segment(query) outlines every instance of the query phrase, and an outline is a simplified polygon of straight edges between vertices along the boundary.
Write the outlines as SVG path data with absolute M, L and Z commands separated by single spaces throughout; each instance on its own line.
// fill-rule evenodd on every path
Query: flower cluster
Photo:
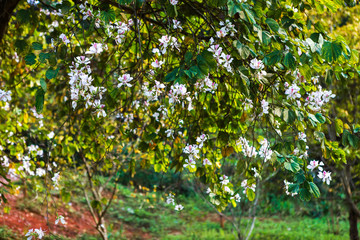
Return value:
M 218 86 L 218 84 L 211 80 L 209 76 L 209 75 L 204 78 L 205 79 L 200 79 L 196 82 L 195 87 L 201 92 L 209 92 L 214 93 L 216 90 Z
M 228 54 L 224 54 L 226 53 L 222 52 L 222 47 L 219 46 L 219 44 L 214 44 L 213 45 L 214 41 L 212 37 L 210 40 L 210 46 L 208 49 L 208 51 L 213 53 L 213 57 L 216 59 L 218 66 L 221 66 L 225 68 L 228 72 L 233 73 L 232 66 L 231 68 L 231 63 L 233 60 L 233 58 Z
M 70 67 L 71 72 L 67 75 L 71 76 L 69 81 L 71 94 L 72 105 L 73 109 L 75 109 L 79 100 L 83 99 L 85 102 L 85 108 L 94 108 L 96 113 L 98 117 L 101 116 L 105 117 L 107 113 L 103 110 L 104 106 L 101 102 L 103 95 L 106 91 L 106 88 L 102 87 L 96 87 L 92 85 L 93 79 L 91 76 L 90 59 L 85 56 L 80 56 L 75 58 L 75 60 Z M 86 53 L 91 54 L 95 54 L 99 52 L 102 47 L 98 44 L 94 43 L 90 48 L 90 50 Z
M 0 89 L 0 101 L 7 102 L 11 101 L 11 91 L 5 91 Z
M 239 145 L 241 146 L 241 150 L 246 157 L 255 157 L 257 156 L 257 152 L 255 147 L 254 146 L 250 146 L 249 142 L 243 137 L 239 137 L 241 138 L 237 141 L 237 145 Z
M 166 203 L 169 204 L 171 204 L 175 206 L 174 208 L 176 211 L 180 211 L 184 209 L 184 207 L 180 204 L 176 204 L 175 201 L 174 196 L 171 192 L 167 197 L 166 199 Z
M 45 234 L 43 230 L 42 230 L 40 226 L 40 229 L 31 229 L 27 232 L 25 236 L 27 237 L 27 240 L 30 240 L 34 238 L 32 237 L 36 238 L 41 239 L 43 238 Z
M 273 151 L 271 150 L 269 141 L 266 139 L 262 139 L 264 140 L 260 141 L 261 146 L 258 153 L 260 157 L 264 159 L 264 162 L 266 162 L 271 159 Z
M 327 183 L 325 184 L 329 185 L 331 180 L 332 180 L 331 176 L 331 172 L 330 172 L 323 170 L 324 163 L 322 162 L 317 161 L 313 159 L 307 167 L 309 170 L 314 171 L 316 169 L 318 169 L 318 178 L 322 180 L 322 182 Z
M 255 192 L 256 186 L 256 184 L 254 183 L 250 184 L 252 185 L 249 184 L 247 179 L 243 180 L 241 183 L 241 187 L 245 188 L 244 189 L 243 192 L 245 194 L 247 189 L 250 189 Z
M 216 32 L 216 34 L 218 38 L 222 38 L 228 35 L 230 31 L 230 35 L 232 38 L 237 31 L 235 28 L 235 25 L 230 22 L 231 21 L 227 19 L 225 22 L 221 21 L 220 22 L 221 29 L 220 30 Z
M 323 106 L 324 105 L 329 102 L 331 98 L 335 98 L 335 94 L 334 93 L 333 95 L 331 90 L 322 90 L 322 86 L 318 86 L 319 91 L 311 92 L 309 95 L 306 99 L 305 104 L 305 106 L 310 106 L 308 107 L 315 111 L 320 111 Z
M 285 87 L 287 87 L 286 91 L 285 89 L 285 94 L 287 95 L 287 99 L 296 99 L 301 97 L 300 92 L 299 94 L 300 88 L 294 83 L 290 86 L 289 87 L 287 83 L 286 82 Z

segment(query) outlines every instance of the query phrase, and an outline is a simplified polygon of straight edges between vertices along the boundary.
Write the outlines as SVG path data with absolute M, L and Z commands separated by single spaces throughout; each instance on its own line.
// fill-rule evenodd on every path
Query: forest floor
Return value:
M 202 199 L 179 196 L 179 200 L 185 207 L 182 212 L 175 212 L 172 207 L 165 204 L 161 193 L 145 192 L 134 193 L 133 189 L 122 187 L 119 194 L 109 209 L 107 216 L 108 230 L 111 234 L 109 239 L 161 239 L 165 240 L 212 239 L 222 239 L 227 240 L 236 239 L 236 234 L 231 222 L 219 216 L 212 208 L 205 204 Z M 71 198 L 71 202 L 65 203 L 58 198 L 48 199 L 50 208 L 45 208 L 47 200 L 38 196 L 24 197 L 22 193 L 16 196 L 8 196 L 8 203 L 3 205 L 4 209 L 0 214 L 0 239 L 23 239 L 28 230 L 34 228 L 41 228 L 46 231 L 46 239 L 62 239 L 95 240 L 100 239 L 94 226 L 94 222 L 84 199 L 80 197 Z M 348 227 L 346 219 L 341 219 L 334 224 L 327 218 L 294 217 L 262 216 L 257 218 L 254 230 L 251 239 L 262 240 L 278 239 L 283 240 L 308 240 L 312 239 L 323 240 L 337 240 L 348 239 Z M 67 223 L 67 225 L 54 225 L 56 214 L 64 216 Z M 245 233 L 251 219 L 245 217 L 239 227 Z M 49 224 L 46 223 L 47 216 L 49 216 Z

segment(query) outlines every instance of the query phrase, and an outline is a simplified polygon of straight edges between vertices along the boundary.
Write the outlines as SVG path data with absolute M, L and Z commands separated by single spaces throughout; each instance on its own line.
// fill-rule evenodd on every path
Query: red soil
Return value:
M 0 225 L 6 226 L 19 235 L 23 236 L 27 233 L 29 229 L 36 229 L 40 228 L 45 231 L 45 235 L 55 234 L 56 235 L 62 235 L 70 238 L 74 238 L 79 235 L 83 234 L 98 235 L 98 233 L 94 226 L 94 222 L 90 212 L 85 206 L 81 206 L 76 204 L 72 204 L 68 206 L 62 206 L 55 211 L 60 215 L 64 216 L 65 220 L 67 223 L 64 227 L 61 223 L 55 224 L 56 215 L 53 210 L 49 215 L 49 226 L 47 225 L 46 218 L 47 217 L 45 204 L 39 207 L 43 211 L 40 213 L 20 208 L 22 200 L 21 194 L 16 197 L 11 195 L 7 197 L 8 203 L 2 207 L 8 206 L 11 208 L 9 213 L 0 212 Z M 114 228 L 123 228 L 123 235 L 130 239 L 153 239 L 149 233 L 144 232 L 129 225 L 121 223 L 120 221 L 115 221 Z
M 41 228 L 46 231 L 46 235 L 51 234 L 60 234 L 69 237 L 74 237 L 80 234 L 86 233 L 89 234 L 97 234 L 90 212 L 86 209 L 83 209 L 79 206 L 73 205 L 66 209 L 63 207 L 57 210 L 57 214 L 64 216 L 65 220 L 67 223 L 65 226 L 60 223 L 55 226 L 55 214 L 49 214 L 49 226 L 47 225 L 46 218 L 46 209 L 44 206 L 44 212 L 40 213 L 32 212 L 26 209 L 21 210 L 18 206 L 20 201 L 20 197 L 8 196 L 8 203 L 5 205 L 11 207 L 11 208 L 9 213 L 1 213 L 0 218 L 0 224 L 4 225 L 21 235 L 26 234 L 29 229 Z

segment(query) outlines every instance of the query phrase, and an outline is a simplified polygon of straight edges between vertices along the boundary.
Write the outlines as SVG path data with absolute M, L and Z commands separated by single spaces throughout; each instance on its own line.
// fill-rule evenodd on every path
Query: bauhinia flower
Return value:
M 320 170 L 318 171 L 322 171 L 324 169 L 320 166 L 322 166 L 325 164 L 322 162 L 319 163 L 319 161 L 313 160 L 314 161 L 310 161 L 310 163 L 307 167 L 308 169 L 312 171 L 317 168 Z
M 61 215 L 60 215 L 56 218 L 55 223 L 56 226 L 59 222 L 63 224 L 63 225 L 67 225 L 66 224 L 65 218 Z
M 179 0 L 170 0 L 170 3 L 173 5 L 177 5 L 178 1 Z
M 103 51 L 103 47 L 101 43 L 93 43 L 89 49 L 90 50 L 85 53 L 88 54 L 98 54 L 102 52 Z
M 261 71 L 264 67 L 264 65 L 262 61 L 261 60 L 257 60 L 256 57 L 254 60 L 253 58 L 250 62 L 250 67 L 253 69 L 258 70 L 260 69 Z
M 119 84 L 116 86 L 119 88 L 123 86 L 132 87 L 132 84 L 129 83 L 134 79 L 129 75 L 131 74 L 125 74 L 123 75 L 118 78 Z
M 177 211 L 180 211 L 185 208 L 180 204 L 179 204 L 177 205 L 176 205 L 174 209 Z
M 299 94 L 300 88 L 294 83 L 286 89 L 285 94 L 286 94 L 288 99 L 296 99 L 301 97 L 300 92 Z
M 327 185 L 329 185 L 331 180 L 332 180 L 331 176 L 331 172 L 324 171 L 320 171 L 318 172 L 318 176 L 321 180 L 322 179 L 323 182 L 326 182 Z
M 43 230 L 42 230 L 40 226 L 40 229 L 30 229 L 25 236 L 27 237 L 27 240 L 30 240 L 34 238 L 32 237 L 38 237 L 36 238 L 41 239 L 43 238 L 45 234 Z

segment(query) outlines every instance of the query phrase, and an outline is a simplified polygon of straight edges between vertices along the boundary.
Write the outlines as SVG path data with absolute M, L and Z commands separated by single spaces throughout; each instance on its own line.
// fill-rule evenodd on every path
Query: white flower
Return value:
M 40 177 L 46 175 L 46 171 L 45 170 L 41 168 L 37 168 L 36 171 L 36 175 Z
M 176 29 L 182 29 L 180 21 L 174 19 L 172 20 L 173 22 L 173 28 Z
M 239 194 L 237 193 L 236 195 L 230 198 L 231 199 L 235 199 L 236 202 L 240 202 L 241 200 L 241 198 Z
M 103 47 L 101 43 L 93 43 L 90 48 L 89 51 L 86 52 L 86 54 L 98 54 L 102 52 L 103 51 Z
M 59 222 L 60 221 L 63 225 L 67 225 L 66 224 L 65 218 L 61 215 L 60 215 L 56 218 L 55 223 L 56 226 Z
M 190 158 L 185 160 L 185 164 L 183 166 L 184 168 L 188 167 L 190 168 L 194 168 L 196 167 L 196 163 L 191 156 L 188 157 Z
M 223 174 L 220 178 L 221 181 L 219 182 L 223 185 L 227 185 L 230 181 L 228 180 L 228 176 L 224 175 Z
M 202 148 L 203 144 L 207 139 L 207 136 L 205 134 L 201 134 L 198 138 L 197 136 L 196 142 L 197 141 L 198 144 L 199 142 L 199 148 Z
M 179 0 L 170 0 L 170 3 L 173 5 L 177 5 L 178 1 Z
M 332 180 L 331 176 L 331 172 L 321 171 L 318 172 L 318 176 L 321 180 L 322 179 L 323 182 L 326 182 L 327 185 L 329 185 L 331 180 Z
M 241 186 L 244 188 L 243 193 L 245 194 L 247 189 L 249 188 L 250 189 L 254 191 L 255 193 L 256 185 L 254 182 L 250 187 L 250 184 L 249 186 L 246 178 L 245 181 L 244 179 L 241 183 Z
M 177 211 L 181 211 L 184 207 L 180 204 L 179 204 L 177 205 L 176 205 L 174 209 Z
M 203 160 L 203 165 L 205 166 L 209 165 L 207 166 L 211 166 L 212 165 L 211 161 L 206 158 Z
M 38 234 L 38 238 L 41 239 L 42 239 L 42 238 L 45 234 L 43 230 L 41 229 L 42 228 L 38 229 L 33 230 Z
M 65 44 L 69 44 L 70 42 L 70 41 L 64 33 L 62 33 L 59 37 Z
M 11 101 L 11 91 L 5 91 L 0 89 L 0 101 L 7 102 Z
M 307 142 L 306 135 L 305 133 L 301 132 L 299 132 L 298 135 L 298 140 L 301 141 Z
M 265 100 L 263 99 L 261 102 L 261 104 L 263 112 L 261 113 L 266 114 L 270 113 L 269 112 L 268 109 L 269 111 L 269 103 Z
M 157 58 L 155 61 L 151 63 L 151 66 L 155 68 L 160 68 L 161 66 L 164 62 L 163 61 L 159 61 Z
M 175 205 L 174 196 L 171 192 L 168 197 L 167 195 L 166 203 L 168 204 L 172 204 Z
M 119 88 L 123 86 L 132 87 L 132 84 L 129 83 L 133 80 L 133 77 L 130 76 L 130 74 L 125 74 L 123 75 L 118 78 L 119 84 L 116 86 Z
M 261 60 L 257 60 L 256 57 L 254 60 L 253 58 L 250 62 L 250 67 L 253 69 L 258 70 L 260 69 L 261 71 L 264 67 L 264 65 L 262 61 Z
M 47 135 L 49 139 L 52 139 L 55 135 L 53 131 L 51 132 Z
M 314 161 L 310 161 L 310 163 L 307 167 L 308 169 L 312 171 L 316 168 L 320 169 L 318 170 L 321 171 L 324 169 L 320 166 L 322 166 L 325 164 L 322 162 L 319 163 L 319 161 L 313 160 Z
M 300 88 L 294 83 L 286 89 L 285 94 L 287 95 L 287 99 L 294 99 L 299 98 L 301 97 L 300 92 L 299 94 Z
M 27 232 L 25 236 L 27 237 L 27 240 L 31 240 L 33 237 L 37 237 L 38 239 L 42 239 L 44 236 L 44 232 L 41 228 L 39 229 L 31 229 Z

